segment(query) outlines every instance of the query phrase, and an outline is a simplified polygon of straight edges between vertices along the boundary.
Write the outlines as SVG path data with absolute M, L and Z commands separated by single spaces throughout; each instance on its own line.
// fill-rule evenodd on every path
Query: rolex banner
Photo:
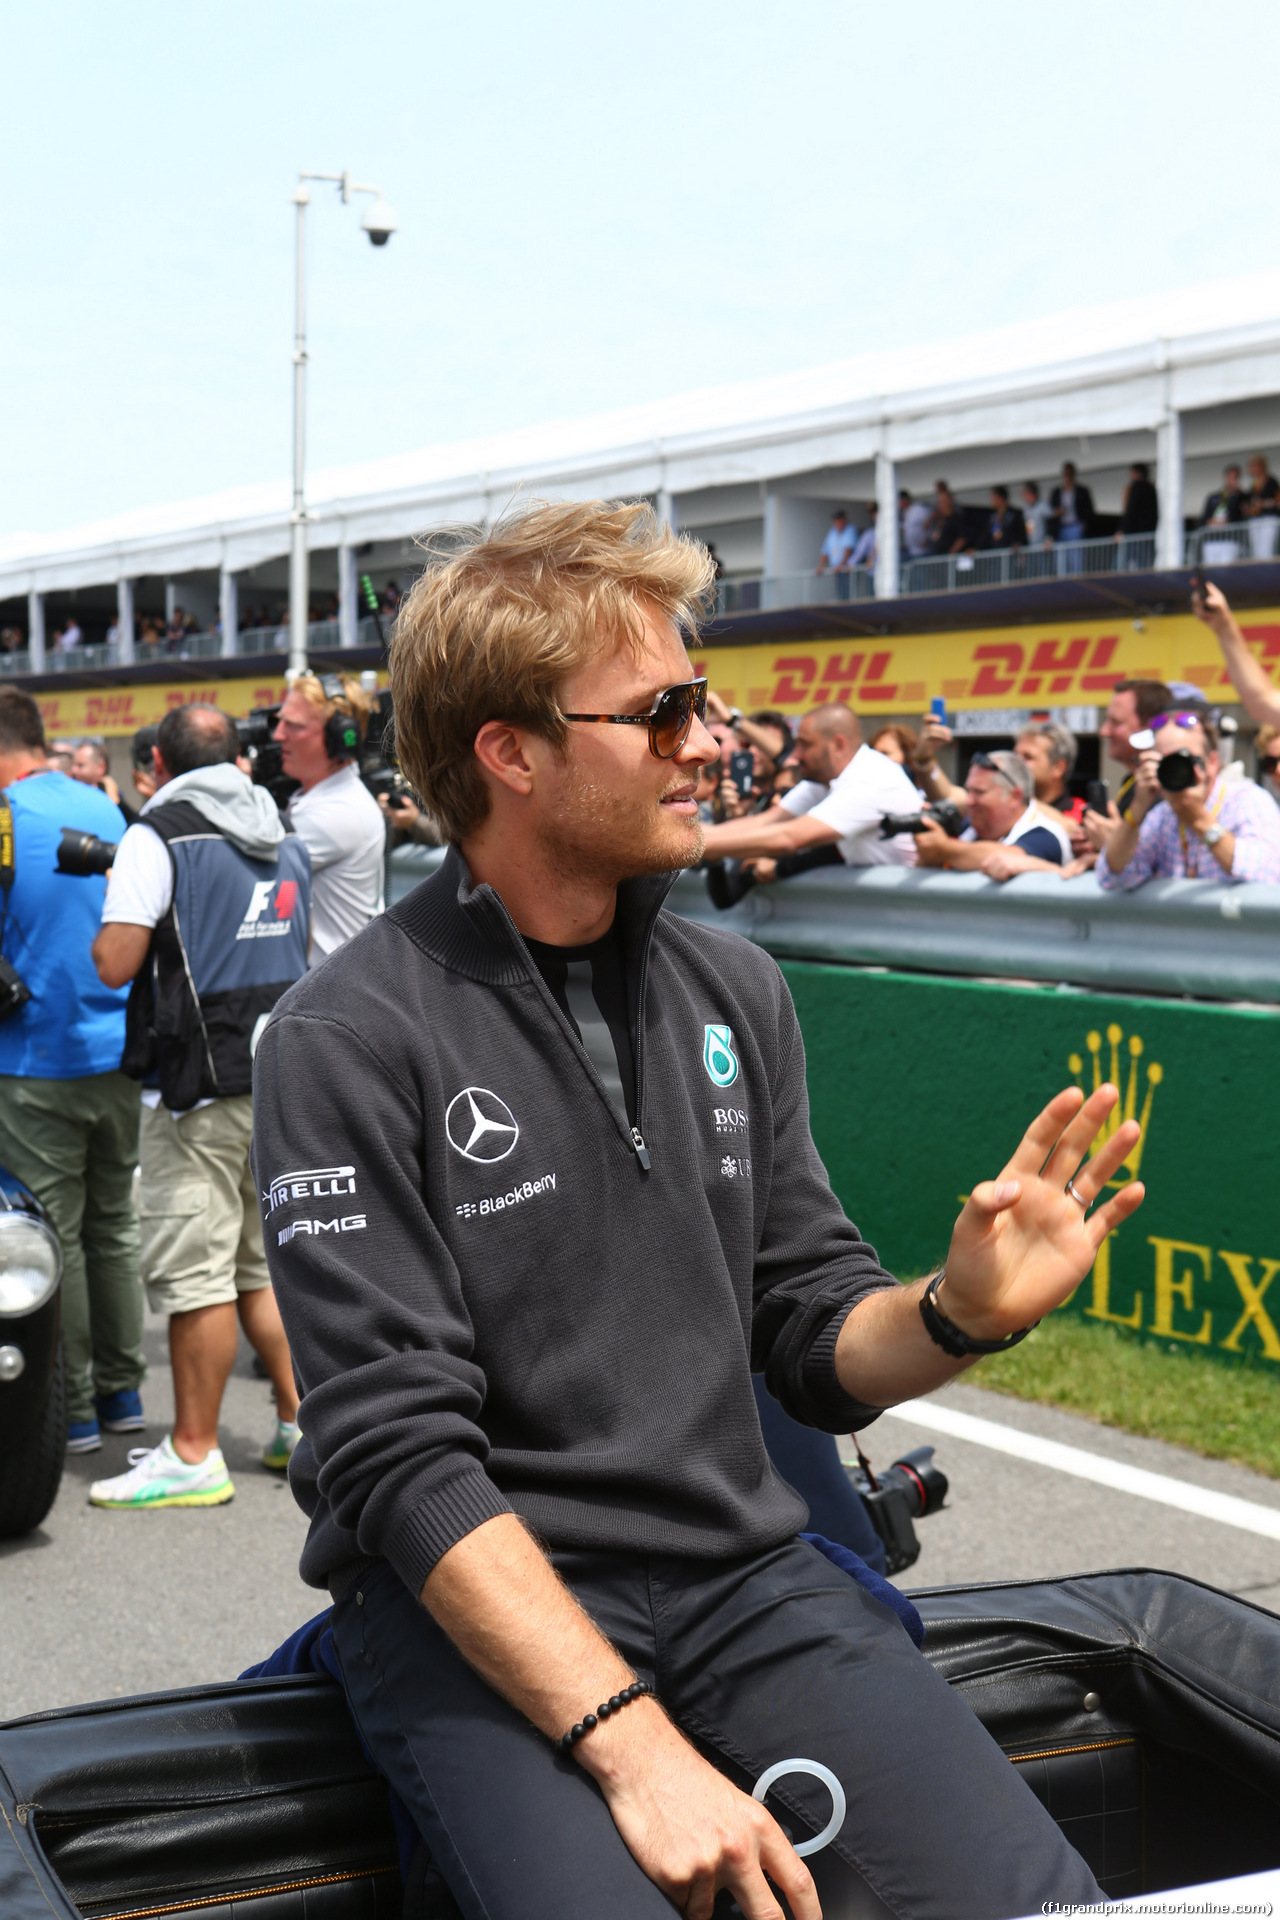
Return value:
M 1032 1117 L 1053 1093 L 1074 1082 L 1089 1090 L 1109 1079 L 1122 1090 L 1118 1117 L 1141 1121 L 1143 1137 L 1117 1183 L 1139 1176 L 1148 1187 L 1145 1205 L 1104 1244 L 1092 1273 L 1062 1310 L 1227 1364 L 1280 1365 L 1280 1222 L 1271 1095 L 1280 1065 L 1280 1011 L 868 971 L 862 968 L 783 962 L 805 1034 L 814 1136 L 846 1210 L 889 1268 L 905 1278 L 926 1272 L 945 1255 L 955 1215 L 973 1184 L 996 1176 Z

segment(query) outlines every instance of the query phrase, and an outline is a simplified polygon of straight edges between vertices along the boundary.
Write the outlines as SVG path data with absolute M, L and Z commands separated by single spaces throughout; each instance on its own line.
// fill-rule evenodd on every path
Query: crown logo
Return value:
M 1163 1080 L 1163 1067 L 1152 1061 L 1145 1068 L 1146 1086 L 1140 1115 L 1138 1110 L 1140 1063 L 1145 1044 L 1137 1034 L 1130 1035 L 1127 1042 L 1130 1063 L 1127 1088 L 1122 1085 L 1120 1058 L 1123 1029 L 1114 1022 L 1105 1030 L 1110 1049 L 1110 1071 L 1104 1075 L 1101 1067 L 1102 1035 L 1094 1030 L 1087 1035 L 1086 1044 L 1092 1059 L 1092 1087 L 1086 1089 L 1083 1083 L 1084 1063 L 1080 1055 L 1072 1052 L 1067 1063 L 1076 1083 L 1087 1093 L 1095 1092 L 1106 1079 L 1121 1089 L 1122 1097 L 1108 1116 L 1092 1144 L 1091 1152 L 1098 1152 L 1124 1122 L 1138 1118 L 1142 1131 L 1132 1153 L 1107 1184 L 1109 1188 L 1118 1188 L 1137 1178 L 1146 1141 L 1155 1089 Z

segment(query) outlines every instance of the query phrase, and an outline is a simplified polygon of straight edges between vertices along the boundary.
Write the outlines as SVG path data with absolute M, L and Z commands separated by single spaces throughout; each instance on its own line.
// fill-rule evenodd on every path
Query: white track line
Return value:
M 908 1400 L 889 1410 L 893 1415 L 935 1431 L 1189 1513 L 1280 1541 L 1280 1510 L 1124 1463 L 925 1399 Z

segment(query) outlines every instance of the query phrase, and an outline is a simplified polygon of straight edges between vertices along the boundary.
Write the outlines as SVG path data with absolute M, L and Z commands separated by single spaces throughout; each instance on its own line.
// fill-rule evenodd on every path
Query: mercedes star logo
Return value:
M 517 1144 L 519 1128 L 509 1107 L 493 1091 L 480 1087 L 467 1087 L 455 1096 L 446 1110 L 446 1130 L 450 1145 L 467 1159 L 482 1163 L 494 1163 L 507 1157 Z

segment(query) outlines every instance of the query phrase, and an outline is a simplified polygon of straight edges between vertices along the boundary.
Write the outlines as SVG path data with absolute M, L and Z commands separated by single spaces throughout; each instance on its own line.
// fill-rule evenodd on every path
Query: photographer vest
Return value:
M 147 960 L 134 980 L 127 1007 L 123 1072 L 159 1089 L 164 1103 L 173 1112 L 186 1111 L 202 1099 L 246 1094 L 252 1090 L 252 1055 L 266 1018 L 283 992 L 306 972 L 311 885 L 310 857 L 297 834 L 286 833 L 274 863 L 248 856 L 189 802 L 178 800 L 148 813 L 140 824 L 152 828 L 166 844 L 174 869 L 174 893 L 170 910 L 155 927 Z

